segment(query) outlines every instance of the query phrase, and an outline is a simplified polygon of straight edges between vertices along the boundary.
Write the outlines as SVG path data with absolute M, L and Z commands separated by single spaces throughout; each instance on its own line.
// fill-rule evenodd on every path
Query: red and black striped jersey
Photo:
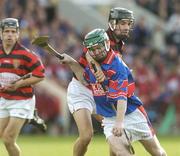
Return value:
M 0 45 L 0 83 L 2 86 L 12 82 L 27 74 L 28 73 L 32 73 L 32 76 L 43 78 L 44 76 L 44 71 L 45 73 L 44 67 L 39 58 L 39 57 L 32 52 L 31 51 L 20 44 L 18 43 L 16 43 L 16 44 L 12 50 L 9 54 L 6 54 L 3 49 L 2 45 Z M 22 87 L 17 89 L 16 91 L 8 92 L 0 92 L 0 97 L 1 97 L 12 100 L 18 100 L 31 98 L 34 95 L 32 86 L 25 86 L 27 87 Z

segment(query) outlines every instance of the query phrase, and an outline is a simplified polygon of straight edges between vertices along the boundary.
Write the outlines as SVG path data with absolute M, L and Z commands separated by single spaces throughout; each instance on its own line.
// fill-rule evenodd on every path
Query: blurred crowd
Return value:
M 132 69 L 136 81 L 137 93 L 140 97 L 149 113 L 151 120 L 157 124 L 161 123 L 169 106 L 172 105 L 176 108 L 176 128 L 180 128 L 180 49 L 180 2 L 173 0 L 162 0 L 158 1 L 154 0 L 136 0 L 137 4 L 153 12 L 166 22 L 164 26 L 163 26 L 158 23 L 151 30 L 146 23 L 146 18 L 142 16 L 141 18 L 137 19 L 130 40 L 127 41 L 127 45 L 124 54 L 124 60 Z M 57 9 L 59 1 L 57 0 L 0 0 L 0 15 L 1 19 L 7 17 L 14 17 L 19 19 L 21 28 L 21 40 L 22 44 L 36 52 L 41 57 L 42 61 L 46 68 L 46 76 L 57 83 L 57 84 L 66 88 L 72 77 L 72 72 L 65 66 L 59 63 L 57 58 L 51 56 L 46 53 L 40 48 L 31 45 L 31 39 L 36 36 L 43 35 L 49 35 L 51 44 L 56 50 L 60 52 L 64 51 L 76 59 L 82 54 L 82 40 L 85 34 L 88 30 L 78 33 L 69 19 L 62 18 Z M 44 91 L 37 89 L 37 107 L 41 116 L 51 125 L 54 123 L 54 129 L 58 128 L 61 129 L 60 122 L 61 111 L 60 106 L 55 97 L 50 96 Z
M 174 14 L 175 11 L 176 13 L 177 5 L 175 4 L 179 3 L 178 0 L 135 0 L 137 4 L 150 11 L 158 16 L 162 17 L 161 18 L 166 20 L 167 19 L 173 14 Z

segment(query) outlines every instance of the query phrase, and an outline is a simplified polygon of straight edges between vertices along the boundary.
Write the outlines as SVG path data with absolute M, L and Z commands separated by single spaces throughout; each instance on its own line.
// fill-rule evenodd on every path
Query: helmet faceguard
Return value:
M 129 20 L 131 23 L 131 28 L 132 28 L 134 21 L 134 17 L 133 12 L 125 8 L 116 7 L 118 8 L 113 8 L 110 10 L 109 17 L 109 26 L 112 31 L 114 31 L 116 28 L 116 24 L 117 26 L 118 21 L 123 20 Z
M 18 19 L 14 18 L 6 18 L 2 20 L 1 23 L 1 28 L 2 32 L 5 28 L 15 28 L 18 32 L 19 30 L 19 26 Z
M 92 57 L 97 61 L 102 61 L 106 58 L 107 54 L 110 49 L 110 43 L 109 38 L 107 34 L 104 29 L 94 29 L 94 30 L 90 32 L 86 35 L 83 43 L 86 48 L 87 48 L 89 53 L 91 56 Z

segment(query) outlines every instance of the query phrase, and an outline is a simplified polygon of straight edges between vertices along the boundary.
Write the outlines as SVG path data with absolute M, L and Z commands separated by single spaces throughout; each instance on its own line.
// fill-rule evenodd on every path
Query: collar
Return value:
M 20 49 L 21 45 L 20 43 L 16 42 L 16 43 L 13 50 L 17 50 Z

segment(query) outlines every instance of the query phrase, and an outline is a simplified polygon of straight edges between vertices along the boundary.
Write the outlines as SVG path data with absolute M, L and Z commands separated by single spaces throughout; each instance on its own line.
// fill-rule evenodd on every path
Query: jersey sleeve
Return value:
M 44 66 L 41 61 L 39 57 L 36 55 L 32 53 L 31 52 L 28 56 L 30 57 L 31 61 L 32 62 L 28 63 L 28 67 L 33 76 L 37 77 L 42 78 L 45 76 L 45 70 Z
M 115 65 L 113 65 L 111 70 L 115 72 L 114 73 L 109 80 L 108 87 L 109 88 L 108 91 L 108 95 L 107 95 L 110 100 L 114 101 L 123 100 L 127 100 L 128 84 L 128 76 L 126 68 L 123 64 L 122 62 L 116 62 Z
M 87 50 L 86 48 L 83 48 L 83 52 L 81 56 L 78 61 L 80 65 L 84 68 L 86 67 L 88 63 L 85 56 L 86 56 Z

